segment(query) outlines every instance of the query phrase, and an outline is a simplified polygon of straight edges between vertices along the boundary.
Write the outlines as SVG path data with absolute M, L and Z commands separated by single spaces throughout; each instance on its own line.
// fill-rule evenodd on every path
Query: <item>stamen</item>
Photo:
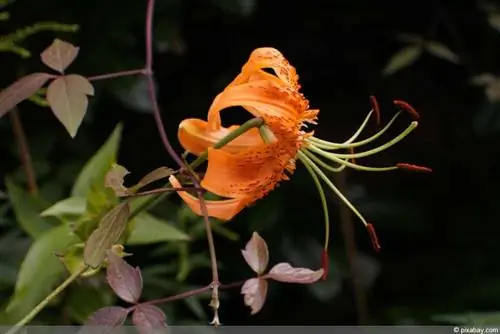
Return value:
M 352 135 L 349 139 L 342 143 L 335 143 L 326 141 L 312 136 L 308 138 L 308 140 L 316 142 L 320 144 L 322 144 L 335 147 L 345 145 L 347 145 L 351 143 L 359 137 L 359 136 L 366 126 L 371 116 L 374 111 L 372 109 L 365 118 L 363 122 L 356 132 Z M 337 148 L 341 148 L 343 147 L 339 147 Z
M 335 156 L 335 154 L 325 152 L 313 146 L 308 147 L 308 151 L 314 152 L 333 162 L 352 168 L 356 170 L 365 171 L 378 172 L 382 172 L 394 170 L 398 169 L 398 166 L 378 167 L 365 166 L 350 162 L 346 160 L 341 159 Z M 306 153 L 310 158 L 322 166 L 326 168 L 323 164 L 329 167 L 331 167 L 326 164 L 318 158 L 309 152 L 309 154 Z
M 328 150 L 336 149 L 362 146 L 367 144 L 377 139 L 385 133 L 392 125 L 402 112 L 397 112 L 393 117 L 387 124 L 384 128 L 375 134 L 368 138 L 358 142 L 346 143 L 346 142 L 341 144 L 337 143 L 333 143 L 313 137 L 307 138 L 316 143 L 319 143 L 323 146 L 315 145 L 318 147 L 325 149 L 330 149 Z
M 322 263 L 324 271 L 323 280 L 326 280 L 328 273 L 328 247 L 330 236 L 330 230 L 329 215 L 326 197 L 323 188 L 319 179 L 314 170 L 310 164 L 313 164 L 302 151 L 299 151 L 297 155 L 304 165 L 310 174 L 314 182 L 319 193 L 324 213 L 325 233 L 324 250 L 322 258 Z
M 412 171 L 421 172 L 432 172 L 432 169 L 427 167 L 421 166 L 405 163 L 398 163 L 396 166 L 401 169 L 404 169 Z
M 341 160 L 340 164 L 342 164 L 338 167 L 334 167 L 329 165 L 307 150 L 303 150 L 301 151 L 305 154 L 316 163 L 327 170 L 333 172 L 339 172 L 346 168 L 346 164 L 343 164 L 344 160 Z
M 374 228 L 372 224 L 371 225 L 370 223 L 366 226 L 371 239 L 374 250 L 378 252 L 381 248 L 379 241 Z
M 393 103 L 396 106 L 406 111 L 412 115 L 416 120 L 420 119 L 420 115 L 418 113 L 411 105 L 404 101 L 398 100 L 394 100 Z
M 370 150 L 358 153 L 352 154 L 330 153 L 325 152 L 329 157 L 334 156 L 338 158 L 348 159 L 355 158 L 361 158 L 376 154 L 389 148 L 396 144 L 403 139 L 409 134 L 418 126 L 418 122 L 413 121 L 406 130 L 396 137 L 389 141 L 385 144 Z
M 259 132 L 261 137 L 266 144 L 272 143 L 277 141 L 277 139 L 276 137 L 270 128 L 265 125 L 261 125 L 260 127 L 259 125 Z
M 372 108 L 375 112 L 375 114 L 377 125 L 381 124 L 380 123 L 380 110 L 378 102 L 375 96 L 370 96 L 370 102 L 372 106 Z
M 350 208 L 352 212 L 356 215 L 365 226 L 368 226 L 368 223 L 355 207 L 351 203 L 333 183 L 315 163 L 304 154 L 301 154 L 301 161 L 306 162 L 310 165 L 311 168 L 329 187 L 341 200 L 344 204 Z

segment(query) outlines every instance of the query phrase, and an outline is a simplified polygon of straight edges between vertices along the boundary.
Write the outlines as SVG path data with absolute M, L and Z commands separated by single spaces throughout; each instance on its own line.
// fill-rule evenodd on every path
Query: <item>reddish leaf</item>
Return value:
M 109 172 L 105 175 L 105 186 L 114 190 L 117 196 L 126 196 L 129 194 L 129 190 L 123 185 L 124 181 L 124 177 L 130 173 L 127 169 L 120 165 L 114 164 Z
M 322 276 L 325 270 L 321 269 L 314 271 L 307 268 L 296 268 L 292 267 L 289 263 L 277 263 L 264 277 L 278 281 L 288 283 L 310 284 L 318 281 Z
M 132 317 L 132 321 L 138 332 L 141 334 L 166 333 L 167 326 L 166 321 L 166 317 L 162 310 L 155 306 L 145 304 L 147 305 L 138 305 L 134 312 Z
M 241 292 L 244 296 L 244 303 L 251 308 L 251 314 L 253 315 L 257 313 L 261 310 L 264 305 L 266 298 L 267 294 L 267 290 L 268 284 L 266 280 L 261 278 L 253 278 L 248 280 L 242 285 Z
M 139 268 L 134 268 L 123 259 L 112 251 L 108 251 L 107 254 L 108 263 L 107 270 L 107 279 L 109 284 L 114 291 L 121 299 L 130 303 L 137 303 L 142 293 L 142 276 Z
M 86 113 L 88 105 L 88 100 L 87 95 L 94 96 L 94 89 L 91 83 L 86 78 L 79 75 L 71 74 L 72 75 L 62 76 L 51 82 L 47 89 L 46 98 L 54 114 L 67 130 L 72 137 L 75 137 L 78 129 Z
M 88 320 L 84 324 L 82 328 L 78 333 L 80 334 L 107 333 L 112 333 L 116 332 L 117 328 L 123 324 L 128 314 L 128 310 L 122 307 L 114 306 L 106 307 L 100 309 L 90 316 Z
M 168 177 L 174 173 L 174 170 L 170 168 L 166 167 L 159 167 L 149 173 L 140 180 L 134 188 L 137 189 L 141 188 L 151 183 L 161 179 L 164 178 Z
M 257 232 L 253 232 L 252 237 L 246 245 L 245 250 L 242 250 L 242 254 L 248 264 L 252 269 L 255 272 L 259 275 L 263 274 L 267 267 L 269 258 L 269 254 L 267 245 L 265 241 Z
M 32 96 L 53 76 L 47 73 L 32 73 L 21 78 L 0 92 L 0 118 L 18 104 L 24 100 Z
M 63 41 L 59 39 L 54 39 L 53 43 L 41 53 L 41 59 L 43 63 L 56 71 L 60 72 L 62 75 L 65 70 L 74 60 L 78 54 L 79 48 L 74 46 L 67 42 Z

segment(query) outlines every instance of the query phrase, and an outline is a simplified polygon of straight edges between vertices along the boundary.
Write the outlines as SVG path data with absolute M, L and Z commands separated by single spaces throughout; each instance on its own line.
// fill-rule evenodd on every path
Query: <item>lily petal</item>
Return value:
M 265 144 L 247 149 L 235 154 L 231 154 L 225 151 L 209 148 L 208 153 L 208 166 L 204 178 L 201 183 L 202 187 L 213 193 L 217 194 L 224 197 L 237 198 L 248 196 L 252 197 L 254 201 L 262 197 L 274 188 L 279 181 L 286 179 L 285 169 L 289 169 L 291 160 L 294 156 L 294 153 L 290 154 L 283 152 L 280 142 L 269 144 Z
M 248 198 L 236 198 L 224 200 L 206 200 L 204 201 L 206 205 L 209 217 L 216 218 L 225 221 L 231 220 L 235 216 L 248 205 L 251 203 L 251 199 L 247 197 Z M 177 191 L 179 195 L 192 211 L 199 216 L 203 216 L 201 209 L 200 202 L 198 198 L 184 191 Z M 182 187 L 179 181 L 172 175 L 169 180 L 173 187 L 178 188 Z
M 229 87 L 217 96 L 210 108 L 208 114 L 208 122 L 210 131 L 214 131 L 220 128 L 221 124 L 220 111 L 226 108 L 236 106 L 244 106 L 253 116 L 263 118 L 266 124 L 272 127 L 269 123 L 279 118 L 279 122 L 289 121 L 298 126 L 309 107 L 308 102 L 300 93 L 291 89 L 283 84 L 278 85 L 267 80 L 262 80 Z M 291 124 L 288 127 L 295 125 Z
M 294 67 L 288 62 L 281 52 L 274 48 L 268 47 L 264 47 L 253 50 L 247 62 L 243 67 L 241 72 L 237 77 L 230 85 L 230 86 L 242 84 L 249 81 L 252 75 L 266 68 L 270 68 L 274 70 L 278 78 L 293 89 L 298 91 L 300 87 L 298 83 L 299 78 Z
M 207 126 L 207 122 L 199 119 L 186 119 L 180 123 L 178 133 L 178 138 L 184 149 L 191 153 L 199 156 L 201 154 L 224 137 L 238 128 L 238 125 L 234 125 L 227 128 L 221 127 L 217 130 L 209 131 Z M 253 128 L 246 132 L 225 145 L 222 150 L 235 153 L 249 147 L 260 145 L 264 143 L 259 133 L 258 129 Z

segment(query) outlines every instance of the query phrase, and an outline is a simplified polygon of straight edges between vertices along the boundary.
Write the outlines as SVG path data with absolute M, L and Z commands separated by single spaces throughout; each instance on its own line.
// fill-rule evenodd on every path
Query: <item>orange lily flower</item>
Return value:
M 368 139 L 356 141 L 373 113 L 378 114 L 376 103 L 361 126 L 349 140 L 338 144 L 313 137 L 314 131 L 307 132 L 307 124 L 315 124 L 319 110 L 309 108 L 309 102 L 299 91 L 298 75 L 295 70 L 278 50 L 271 48 L 259 48 L 253 51 L 241 72 L 214 100 L 208 112 L 207 121 L 196 119 L 185 119 L 179 126 L 178 137 L 182 146 L 190 153 L 198 156 L 208 149 L 208 166 L 201 185 L 205 190 L 228 199 L 205 201 L 209 216 L 229 221 L 244 208 L 267 194 L 294 172 L 297 159 L 301 160 L 311 175 L 318 188 L 325 212 L 325 221 L 327 232 L 325 243 L 325 250 L 328 242 L 328 214 L 325 196 L 320 179 L 337 194 L 373 233 L 371 226 L 329 179 L 323 170 L 338 172 L 347 167 L 369 171 L 386 171 L 401 168 L 420 169 L 414 165 L 403 164 L 387 167 L 372 167 L 359 165 L 352 161 L 356 158 L 360 158 L 375 154 L 388 148 L 398 142 L 411 132 L 417 125 L 416 121 L 412 122 L 408 128 L 392 140 L 378 147 L 362 152 L 354 153 L 351 149 L 360 147 L 372 142 L 383 134 L 392 124 L 399 113 L 391 120 L 387 126 Z M 220 149 L 213 148 L 214 144 L 239 127 L 236 125 L 226 128 L 222 126 L 220 112 L 228 107 L 241 106 L 255 117 L 263 119 L 265 125 L 259 129 L 254 128 L 246 132 Z M 184 191 L 177 192 L 190 208 L 198 215 L 202 215 L 198 198 Z M 181 187 L 180 182 L 172 175 L 170 181 L 174 187 Z M 399 101 L 395 101 L 401 107 L 412 108 Z M 273 69 L 276 75 L 268 73 L 263 69 Z M 324 160 L 339 165 L 335 168 Z

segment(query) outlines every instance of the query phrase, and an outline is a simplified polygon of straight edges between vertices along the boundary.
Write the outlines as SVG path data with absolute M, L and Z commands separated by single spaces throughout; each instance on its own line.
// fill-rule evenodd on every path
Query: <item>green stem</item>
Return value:
M 17 332 L 21 327 L 28 324 L 31 320 L 35 318 L 38 313 L 42 311 L 44 308 L 68 286 L 80 276 L 84 271 L 88 269 L 88 265 L 85 265 L 76 271 L 63 282 L 46 297 L 36 306 L 24 317 L 13 326 L 6 334 L 13 334 Z
M 223 147 L 232 141 L 246 132 L 253 128 L 257 128 L 264 124 L 264 121 L 260 118 L 253 118 L 243 124 L 238 128 L 224 137 L 216 143 L 214 144 L 213 148 L 219 149 Z M 169 196 L 173 192 L 168 192 L 157 196 L 151 195 L 151 197 L 142 204 L 133 210 L 130 216 L 130 220 L 137 216 L 140 212 L 145 211 L 151 208 Z M 199 166 L 207 159 L 208 155 L 208 149 L 196 159 L 188 165 L 190 169 L 195 170 Z M 167 188 L 171 187 L 171 185 L 168 181 L 164 187 Z

